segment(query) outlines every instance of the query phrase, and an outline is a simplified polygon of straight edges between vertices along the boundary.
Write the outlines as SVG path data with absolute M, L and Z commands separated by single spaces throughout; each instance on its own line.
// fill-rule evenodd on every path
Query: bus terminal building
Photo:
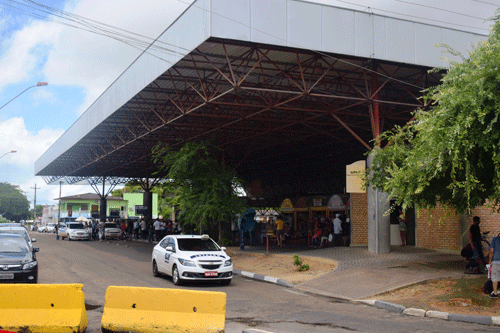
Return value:
M 109 188 L 133 179 L 140 181 L 145 192 L 145 205 L 152 206 L 151 188 L 157 184 L 156 168 L 151 161 L 151 149 L 160 141 L 177 150 L 189 141 L 209 140 L 220 148 L 222 161 L 236 169 L 255 207 L 279 207 L 285 199 L 290 199 L 293 207 L 301 197 L 311 201 L 311 214 L 318 214 L 334 195 L 341 197 L 351 222 L 351 245 L 368 245 L 370 252 L 383 253 L 391 250 L 391 220 L 383 214 L 391 201 L 376 191 L 352 191 L 347 184 L 347 166 L 364 164 L 375 139 L 384 131 L 407 124 L 414 110 L 426 107 L 421 98 L 423 89 L 439 84 L 443 72 L 429 72 L 433 67 L 449 67 L 438 44 L 445 44 L 463 54 L 485 35 L 331 6 L 293 0 L 197 0 L 190 5 L 114 82 L 85 112 L 35 163 L 35 174 L 43 177 L 47 183 L 90 184 L 103 201 L 109 192 Z M 461 237 L 469 222 L 467 218 L 454 216 L 439 220 L 440 212 L 409 212 L 411 243 L 418 247 L 455 250 L 461 248 Z M 322 206 L 314 206 L 314 197 L 324 197 Z M 490 213 L 480 211 L 485 222 Z M 449 55 L 450 59 L 460 61 L 459 57 Z

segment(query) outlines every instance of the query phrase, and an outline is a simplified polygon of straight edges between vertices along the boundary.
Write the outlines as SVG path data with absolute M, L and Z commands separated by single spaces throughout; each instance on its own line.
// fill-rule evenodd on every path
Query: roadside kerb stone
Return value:
M 376 300 L 374 303 L 374 305 L 375 307 L 387 310 L 391 312 L 401 313 L 406 309 L 405 307 L 401 305 L 383 301 Z
M 426 317 L 442 319 L 443 320 L 448 320 L 448 318 L 449 314 L 445 312 L 430 310 L 426 312 Z
M 493 324 L 492 317 L 490 316 L 467 315 L 449 313 L 448 318 L 448 320 L 458 321 L 471 323 L 475 323 L 487 325 L 491 325 Z
M 295 286 L 294 285 L 285 280 L 273 277 L 261 275 L 262 274 L 257 274 L 245 271 L 242 271 L 238 269 L 233 269 L 233 274 L 236 274 L 244 276 L 253 279 L 265 282 L 277 284 L 281 286 L 289 288 L 293 288 Z
M 425 317 L 426 313 L 426 311 L 422 309 L 412 308 L 405 308 L 407 309 L 403 310 L 403 314 L 410 316 L 421 317 Z

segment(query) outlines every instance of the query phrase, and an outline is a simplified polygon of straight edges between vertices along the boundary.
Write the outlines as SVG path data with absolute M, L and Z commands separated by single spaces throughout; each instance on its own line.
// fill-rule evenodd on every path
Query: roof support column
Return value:
M 107 199 L 106 201 L 107 195 L 105 195 L 105 176 L 103 176 L 102 179 L 102 192 L 100 193 L 98 193 L 100 197 L 100 204 L 99 213 L 101 223 L 106 221 L 107 211 Z
M 389 253 L 391 249 L 390 246 L 390 216 L 383 214 L 390 209 L 390 203 L 388 200 L 388 194 L 380 191 L 369 184 L 367 189 L 368 203 L 368 251 L 377 254 Z M 367 166 L 371 167 L 373 160 L 373 154 L 369 154 L 367 161 Z
M 372 124 L 372 129 L 373 137 L 376 141 L 379 148 L 380 146 L 380 121 L 379 104 L 378 99 L 379 101 L 379 88 L 378 75 L 376 71 L 377 69 L 377 64 L 375 63 L 373 67 L 373 71 L 371 73 L 371 86 L 372 90 L 371 97 L 371 108 L 370 112 Z

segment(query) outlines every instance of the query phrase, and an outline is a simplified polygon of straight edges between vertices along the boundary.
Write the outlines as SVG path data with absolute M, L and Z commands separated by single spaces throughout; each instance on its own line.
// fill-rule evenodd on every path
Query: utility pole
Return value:
M 57 226 L 60 220 L 60 216 L 61 202 L 61 193 L 62 185 L 63 181 L 60 181 L 60 190 L 59 195 L 58 212 L 58 221 L 57 219 L 56 224 Z
M 36 225 L 36 216 L 37 218 L 36 211 L 36 190 L 41 188 L 37 188 L 36 184 L 35 182 L 35 186 L 34 188 L 32 187 L 31 189 L 34 189 L 34 215 L 33 224 Z

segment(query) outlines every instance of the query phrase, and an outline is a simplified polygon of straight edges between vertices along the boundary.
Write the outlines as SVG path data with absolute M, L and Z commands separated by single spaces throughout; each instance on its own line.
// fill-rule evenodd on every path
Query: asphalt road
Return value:
M 235 276 L 230 286 L 222 286 L 215 284 L 190 284 L 179 288 L 225 292 L 227 296 L 226 323 L 226 333 L 252 332 L 251 329 L 273 332 L 308 333 L 345 332 L 451 332 L 455 333 L 486 332 L 498 332 L 498 327 L 494 327 L 456 322 L 451 322 L 430 318 L 416 318 L 390 312 L 365 305 L 342 302 L 301 292 L 292 288 L 286 288 L 271 284 L 248 279 L 241 276 Z M 41 249 L 37 256 L 39 263 L 39 283 L 83 283 L 86 302 L 90 307 L 87 312 L 89 320 L 88 333 L 100 332 L 100 323 L 106 288 L 113 285 L 164 288 L 176 288 L 168 277 L 157 278 L 153 277 L 151 267 L 151 254 L 154 244 L 128 241 L 57 241 L 54 234 L 31 233 L 38 240 L 34 245 Z

